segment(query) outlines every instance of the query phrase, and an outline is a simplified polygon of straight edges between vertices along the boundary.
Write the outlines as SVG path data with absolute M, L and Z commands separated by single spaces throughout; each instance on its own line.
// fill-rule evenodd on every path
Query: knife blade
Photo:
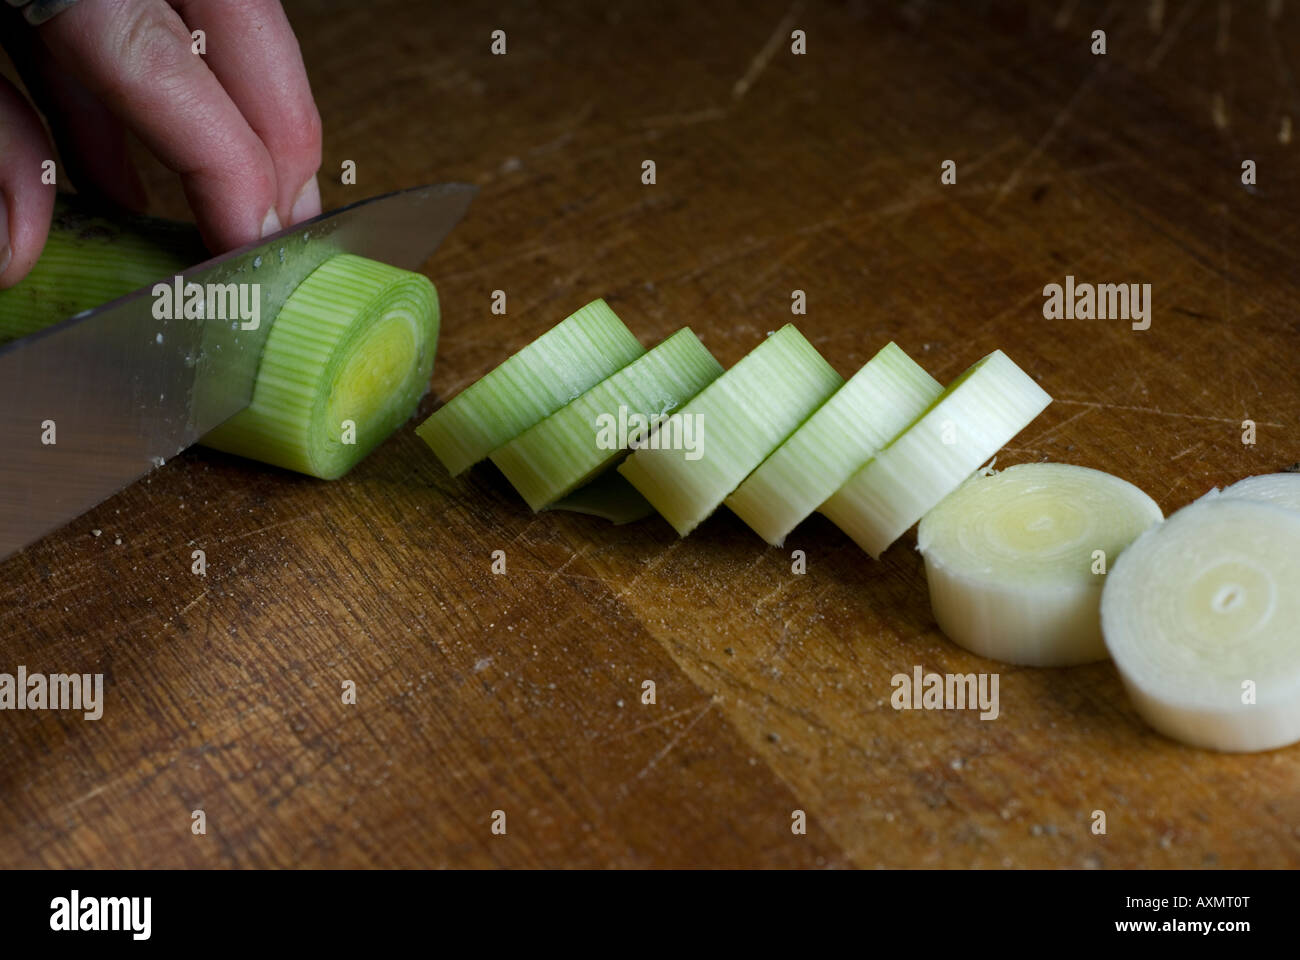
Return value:
M 175 456 L 250 403 L 260 354 L 272 321 L 293 289 L 327 257 L 344 251 L 410 269 L 419 268 L 464 214 L 477 188 L 453 183 L 422 186 L 367 199 L 302 223 L 250 245 L 203 262 L 181 274 L 181 284 L 257 284 L 260 321 L 255 330 L 236 320 L 157 319 L 152 285 L 0 347 L 0 560 L 81 514 Z

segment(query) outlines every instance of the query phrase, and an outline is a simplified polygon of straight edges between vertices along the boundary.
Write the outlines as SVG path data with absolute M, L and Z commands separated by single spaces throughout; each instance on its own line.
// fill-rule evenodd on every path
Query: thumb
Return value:
M 27 274 L 38 259 L 44 246 L 51 218 L 56 189 L 54 185 L 41 183 L 43 163 L 53 159 L 53 151 L 38 115 L 19 92 L 7 79 L 0 77 L 0 290 L 15 285 Z

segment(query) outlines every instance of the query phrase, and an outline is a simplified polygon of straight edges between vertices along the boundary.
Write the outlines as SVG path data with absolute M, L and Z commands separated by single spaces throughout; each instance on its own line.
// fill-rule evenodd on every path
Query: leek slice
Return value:
M 771 335 L 681 409 L 677 444 L 653 445 L 662 432 L 652 435 L 651 445 L 636 450 L 617 468 L 683 537 L 711 514 L 748 474 L 844 383 L 838 374 L 792 324 Z
M 1123 553 L 1107 577 L 1100 610 L 1105 641 L 1136 709 L 1151 726 L 1169 737 L 1191 745 L 1232 752 L 1268 750 L 1300 740 L 1300 553 L 1300 512 L 1257 501 L 1219 497 L 1194 502 L 1143 534 Z
M 630 443 L 646 438 L 647 432 L 723 373 L 723 368 L 689 328 L 684 328 L 492 453 L 490 458 L 536 512 L 583 485 L 620 457 Z
M 267 334 L 250 405 L 201 439 L 204 445 L 325 479 L 340 477 L 412 415 L 429 384 L 440 326 L 436 288 L 425 276 L 344 253 L 324 261 L 291 294 Z
M 1107 658 L 1101 631 L 1100 604 L 1106 569 L 1139 534 L 1163 518 L 1158 504 L 1136 486 L 1102 471 L 1058 463 L 1031 463 L 1010 467 L 993 475 L 976 474 L 924 516 L 918 528 L 918 548 L 924 556 L 932 608 L 940 628 L 955 643 L 982 656 L 1010 663 L 1037 666 L 1068 666 Z
M 726 499 L 725 504 L 771 545 L 783 546 L 786 536 L 843 485 L 849 477 L 926 410 L 941 395 L 943 387 L 892 342 L 884 347 L 780 446 Z
M 545 333 L 444 404 L 416 429 L 417 434 L 426 442 L 454 477 L 642 355 L 644 348 L 602 298 L 588 304 Z
M 1234 499 L 1245 499 L 1272 503 L 1278 506 L 1300 511 L 1300 473 L 1277 473 L 1259 475 L 1246 478 L 1218 492 L 1216 496 Z
M 990 354 L 965 371 L 924 415 L 851 477 L 820 509 L 874 559 L 1025 427 L 1049 404 L 1052 398 L 1000 350 Z

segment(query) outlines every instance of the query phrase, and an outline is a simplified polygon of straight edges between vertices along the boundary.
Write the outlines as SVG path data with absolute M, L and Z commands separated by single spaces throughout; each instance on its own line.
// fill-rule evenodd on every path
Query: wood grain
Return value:
M 787 546 L 808 553 L 804 576 L 724 511 L 682 542 L 658 518 L 619 529 L 579 515 L 532 514 L 490 467 L 451 479 L 407 427 L 344 480 L 326 484 L 195 449 L 0 567 L 0 670 L 105 672 L 107 704 L 99 722 L 56 712 L 0 714 L 0 864 L 64 866 L 1293 866 L 1300 864 L 1300 749 L 1227 757 L 1174 745 L 1141 724 L 1109 663 L 1062 671 L 1003 667 L 962 652 L 936 631 L 911 537 L 875 564 L 825 520 L 804 523 Z M 444 327 L 428 411 L 587 300 L 604 295 L 648 345 L 688 323 L 727 366 L 790 317 L 790 291 L 808 292 L 801 330 L 847 376 L 892 338 L 943 381 L 1000 346 L 1057 399 L 1000 457 L 999 463 L 1048 458 L 1110 470 L 1144 487 L 1168 513 L 1217 485 L 1300 461 L 1296 242 L 1300 105 L 1293 62 L 1300 21 L 1295 5 L 1235 4 L 1226 23 L 1216 5 L 1116 3 L 581 3 L 558 4 L 288 3 L 325 121 L 325 206 L 430 180 L 462 179 L 482 186 L 469 216 L 426 267 L 443 297 Z M 919 663 L 928 671 L 1000 672 L 1001 717 L 891 709 L 890 677 Z M 1082 281 L 1152 283 L 1153 326 L 1139 333 L 1123 321 L 1043 320 L 1042 287 L 1070 273 Z M 149 177 L 160 212 L 184 212 L 174 186 L 156 170 Z M 807 32 L 807 55 L 789 53 L 789 24 Z M 508 55 L 489 55 L 489 33 L 507 30 Z M 490 314 L 491 290 L 508 292 L 507 316 Z M 207 577 L 189 572 L 194 548 L 208 554 Z M 1241 185 L 1242 160 L 1257 161 L 1258 185 Z M 1088 52 L 1096 28 L 1107 30 L 1107 56 Z M 957 161 L 957 185 L 939 184 L 943 160 Z M 791 811 L 807 811 L 807 836 L 791 834 Z M 355 188 L 337 182 L 347 159 L 358 164 Z M 506 811 L 507 835 L 490 833 L 492 811 Z M 657 161 L 657 184 L 640 183 L 644 159 Z M 1108 835 L 1090 833 L 1096 809 L 1107 811 Z M 190 833 L 194 809 L 206 811 L 207 835 Z M 357 705 L 341 703 L 342 681 L 356 681 Z M 641 704 L 642 681 L 656 681 L 657 703 Z M 1257 443 L 1242 445 L 1245 418 L 1257 422 Z M 507 574 L 490 572 L 496 549 L 506 551 Z

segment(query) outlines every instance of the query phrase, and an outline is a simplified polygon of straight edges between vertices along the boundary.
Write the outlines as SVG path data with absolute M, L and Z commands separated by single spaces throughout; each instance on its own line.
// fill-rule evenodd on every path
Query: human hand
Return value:
M 178 174 L 206 245 L 216 253 L 245 244 L 321 212 L 316 174 L 321 161 L 321 125 L 295 36 L 278 0 L 79 0 L 38 26 L 29 25 L 20 12 L 0 6 L 0 37 L 49 122 L 72 180 L 81 191 L 97 192 L 130 209 L 144 206 L 143 186 L 127 155 L 125 131 L 129 129 L 169 168 Z M 0 76 L 0 289 L 17 284 L 40 257 L 52 214 L 55 186 L 42 183 L 43 165 L 54 156 L 38 114 L 13 85 Z M 193 30 L 204 30 L 206 53 L 194 53 Z M 60 0 L 38 0 L 30 9 L 61 7 Z M 7 0 L 15 7 L 27 0 Z

